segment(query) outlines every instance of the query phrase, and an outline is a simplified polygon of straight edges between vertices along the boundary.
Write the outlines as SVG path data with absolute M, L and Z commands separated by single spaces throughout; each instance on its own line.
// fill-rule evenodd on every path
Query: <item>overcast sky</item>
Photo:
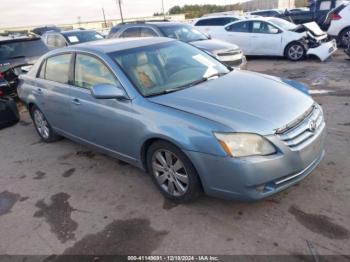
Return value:
M 106 19 L 119 18 L 119 12 L 116 4 L 116 0 L 0 0 L 1 4 L 0 11 L 0 28 L 5 27 L 47 24 L 69 23 L 78 21 L 78 16 L 81 16 L 81 21 L 96 20 L 103 20 L 101 8 L 105 9 Z M 122 0 L 123 6 L 123 12 L 125 17 L 148 16 L 161 11 L 161 0 Z M 239 0 L 164 0 L 165 11 L 175 5 L 194 4 L 231 4 L 239 2 Z

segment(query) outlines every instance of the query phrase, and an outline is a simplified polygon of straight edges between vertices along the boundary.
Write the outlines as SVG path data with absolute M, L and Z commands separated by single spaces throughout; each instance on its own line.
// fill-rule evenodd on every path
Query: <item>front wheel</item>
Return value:
M 285 56 L 290 60 L 295 61 L 299 61 L 305 58 L 306 52 L 305 48 L 302 44 L 297 42 L 292 42 L 294 43 L 290 43 L 286 48 L 285 52 Z
M 151 145 L 147 154 L 147 165 L 154 182 L 161 192 L 165 197 L 179 203 L 190 202 L 200 195 L 201 191 L 201 185 L 196 171 L 191 162 L 183 152 L 175 146 L 167 142 L 159 141 Z
M 33 105 L 30 112 L 37 132 L 43 141 L 47 143 L 53 142 L 58 140 L 62 138 L 61 137 L 55 134 L 46 118 L 45 117 L 38 107 L 34 106 Z

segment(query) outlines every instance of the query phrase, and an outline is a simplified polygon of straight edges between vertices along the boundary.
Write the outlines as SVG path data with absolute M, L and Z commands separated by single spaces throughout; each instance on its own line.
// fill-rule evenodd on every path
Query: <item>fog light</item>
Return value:
M 261 186 L 256 187 L 256 191 L 260 192 L 261 193 L 265 191 L 265 185 L 261 185 Z

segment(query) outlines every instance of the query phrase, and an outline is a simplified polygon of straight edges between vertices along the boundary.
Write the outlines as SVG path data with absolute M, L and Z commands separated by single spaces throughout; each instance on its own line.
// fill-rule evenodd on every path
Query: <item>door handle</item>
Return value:
M 76 105 L 81 105 L 81 103 L 79 99 L 75 98 L 75 100 L 74 98 L 72 102 Z

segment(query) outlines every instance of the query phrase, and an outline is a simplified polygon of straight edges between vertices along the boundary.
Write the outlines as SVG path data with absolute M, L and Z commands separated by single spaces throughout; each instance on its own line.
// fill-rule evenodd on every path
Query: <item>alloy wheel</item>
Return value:
M 48 139 L 50 136 L 50 132 L 48 123 L 45 118 L 43 114 L 39 110 L 35 110 L 33 114 L 33 118 L 34 118 L 35 125 L 39 133 L 44 139 Z
M 288 52 L 288 56 L 293 60 L 297 60 L 301 59 L 304 54 L 304 50 L 302 46 L 298 45 L 293 45 L 289 48 Z
M 152 157 L 152 161 L 153 173 L 159 185 L 169 194 L 173 196 L 180 196 L 184 195 L 187 191 L 189 187 L 189 177 L 185 167 L 182 161 L 173 153 L 167 150 L 161 149 L 155 152 Z

